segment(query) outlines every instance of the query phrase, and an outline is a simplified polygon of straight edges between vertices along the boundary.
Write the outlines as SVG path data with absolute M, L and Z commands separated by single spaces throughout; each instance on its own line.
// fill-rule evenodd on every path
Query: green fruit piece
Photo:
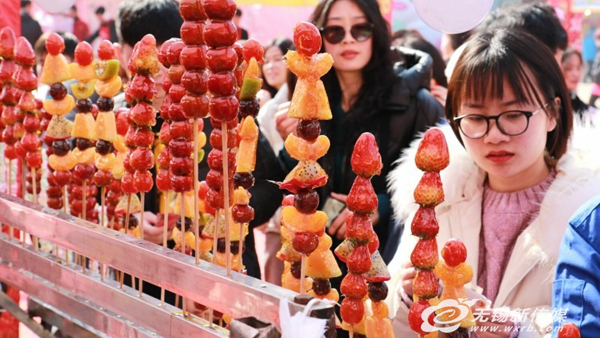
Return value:
M 199 149 L 198 154 L 198 163 L 199 163 L 204 159 L 205 151 L 203 149 Z
M 118 60 L 110 60 L 106 61 L 95 61 L 94 63 L 95 71 L 97 78 L 103 81 L 108 80 L 118 75 L 120 64 Z
M 241 90 L 240 96 L 240 100 L 245 100 L 254 98 L 262 86 L 262 80 L 258 78 L 253 78 L 245 77 L 243 81 L 243 84 Z
M 97 80 L 90 80 L 92 81 L 84 82 L 78 82 L 71 84 L 71 89 L 74 96 L 78 99 L 86 99 L 92 96 L 94 92 L 95 86 Z

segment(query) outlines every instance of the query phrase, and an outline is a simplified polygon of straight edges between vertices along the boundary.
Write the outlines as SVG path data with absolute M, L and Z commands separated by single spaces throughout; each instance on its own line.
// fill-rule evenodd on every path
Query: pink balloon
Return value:
M 434 29 L 444 33 L 455 34 L 467 31 L 475 27 L 482 21 L 492 8 L 494 0 L 412 0 L 418 16 L 429 26 Z

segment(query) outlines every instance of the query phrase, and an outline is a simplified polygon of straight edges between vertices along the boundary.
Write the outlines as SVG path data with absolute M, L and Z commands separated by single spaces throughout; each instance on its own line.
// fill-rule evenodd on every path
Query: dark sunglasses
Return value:
M 328 26 L 321 28 L 321 32 L 323 37 L 328 43 L 333 44 L 337 44 L 341 42 L 345 37 L 347 32 L 344 27 L 335 25 L 333 26 Z M 351 36 L 358 42 L 362 42 L 368 40 L 373 34 L 373 24 L 368 22 L 362 23 L 353 25 L 350 29 Z

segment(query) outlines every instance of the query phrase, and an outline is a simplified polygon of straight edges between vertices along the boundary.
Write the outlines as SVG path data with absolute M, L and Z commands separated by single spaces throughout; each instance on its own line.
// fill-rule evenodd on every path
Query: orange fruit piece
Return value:
M 71 136 L 77 138 L 82 138 L 90 140 L 95 140 L 95 122 L 94 118 L 92 114 L 76 114 L 73 125 L 73 128 L 71 132 Z
M 43 106 L 47 113 L 51 115 L 60 116 L 64 115 L 70 112 L 76 106 L 74 98 L 70 95 L 66 95 L 62 100 L 57 101 L 50 99 L 43 101 Z
M 316 250 L 306 258 L 306 275 L 313 278 L 324 279 L 328 279 L 338 277 L 342 274 L 340 269 L 331 250 L 326 250 L 320 251 Z
M 95 148 L 91 147 L 83 151 L 77 148 L 73 149 L 72 153 L 75 157 L 77 159 L 77 163 L 87 165 L 94 163 L 96 154 L 95 152 Z
M 282 225 L 295 232 L 310 232 L 320 234 L 324 231 L 327 220 L 327 216 L 324 212 L 320 211 L 310 214 L 305 214 L 300 212 L 291 206 L 287 206 L 282 209 L 281 218 Z
M 102 155 L 96 154 L 95 163 L 96 168 L 103 171 L 108 171 L 110 172 L 114 166 L 116 161 L 116 157 L 114 153 L 110 153 L 106 155 Z
M 40 82 L 46 84 L 50 85 L 54 83 L 67 81 L 72 78 L 70 69 L 69 64 L 64 55 L 61 54 L 55 55 L 48 54 L 44 62 L 44 65 L 40 79 Z
M 92 80 L 96 78 L 95 73 L 95 71 L 93 65 L 91 64 L 84 66 L 80 65 L 76 63 L 70 63 L 69 66 L 72 77 L 80 82 L 87 82 Z
M 330 141 L 327 136 L 321 135 L 313 142 L 308 141 L 294 135 L 295 134 L 290 134 L 285 141 L 285 148 L 291 157 L 300 161 L 306 161 L 311 160 L 315 161 L 324 156 L 330 148 Z
M 73 152 L 69 152 L 65 155 L 60 157 L 54 154 L 50 155 L 49 159 L 49 163 L 50 167 L 56 171 L 69 171 L 73 169 L 77 163 L 77 159 L 75 157 L 72 153 Z
M 98 140 L 102 140 L 107 141 L 112 143 L 116 138 L 117 133 L 116 128 L 115 115 L 111 112 L 99 112 L 96 119 L 95 126 L 95 135 Z
M 122 90 L 122 81 L 119 76 L 115 76 L 107 81 L 98 81 L 96 84 L 96 92 L 101 96 L 109 97 L 113 97 Z

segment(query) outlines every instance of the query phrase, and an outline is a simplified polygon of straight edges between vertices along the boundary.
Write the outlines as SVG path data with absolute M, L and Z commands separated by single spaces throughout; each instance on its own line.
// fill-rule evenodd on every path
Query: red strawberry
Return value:
M 350 212 L 346 219 L 347 233 L 347 237 L 355 238 L 359 240 L 370 242 L 374 234 L 372 224 L 369 215 Z
M 420 143 L 415 158 L 415 162 L 418 168 L 424 171 L 430 171 L 439 172 L 448 166 L 449 162 L 449 154 L 447 144 L 444 136 L 441 130 L 436 128 L 432 128 L 427 131 Z
M 429 302 L 425 300 L 421 300 L 412 304 L 409 312 L 408 319 L 411 329 L 420 335 L 426 335 L 430 332 L 423 331 L 421 327 L 424 321 L 422 315 L 425 310 L 430 307 Z M 432 327 L 434 323 L 434 311 L 428 318 L 429 325 L 430 323 Z
M 35 54 L 33 49 L 30 43 L 25 38 L 21 36 L 21 37 L 17 38 L 14 54 L 14 58 L 16 63 L 21 65 L 28 66 L 33 66 L 36 64 L 35 59 Z
M 466 262 L 467 252 L 466 248 L 463 242 L 457 239 L 453 238 L 453 239 L 448 240 L 442 249 L 441 253 L 443 258 L 448 266 L 455 267 L 462 263 Z
M 357 245 L 354 249 L 350 254 L 346 262 L 348 267 L 348 271 L 352 273 L 359 274 L 367 273 L 370 269 L 372 264 L 371 259 L 371 255 L 367 245 Z
M 51 55 L 57 55 L 63 52 L 65 48 L 65 46 L 64 41 L 62 37 L 55 33 L 51 33 L 47 40 L 46 41 L 45 45 L 47 52 Z
M 560 328 L 558 334 L 558 338 L 580 338 L 581 336 L 579 329 L 574 323 L 564 323 Z
M 364 298 L 368 292 L 368 287 L 363 276 L 358 274 L 348 273 L 343 279 L 340 286 L 340 291 L 347 297 L 355 298 L 360 299 Z
M 14 47 L 16 40 L 15 35 L 13 31 L 10 27 L 6 26 L 0 30 L 0 56 L 5 59 L 12 59 L 14 55 Z
M 128 70 L 133 74 L 150 74 L 154 76 L 158 73 L 161 65 L 158 60 L 158 52 L 156 48 L 156 39 L 151 34 L 147 34 L 134 47 L 128 66 Z
M 359 176 L 357 176 L 350 191 L 346 202 L 349 210 L 354 212 L 366 214 L 374 212 L 377 208 L 378 204 L 378 200 L 372 185 L 369 179 Z
M 435 211 L 433 207 L 420 207 L 413 218 L 411 225 L 411 231 L 413 235 L 423 238 L 427 238 L 434 237 L 438 234 L 439 230 L 439 226 L 436 218 Z
M 372 177 L 374 175 L 379 175 L 383 166 L 380 153 L 375 138 L 372 134 L 367 132 L 362 134 L 358 139 L 355 145 L 351 158 L 351 165 L 353 170 L 357 175 L 368 178 Z
M 415 189 L 414 194 L 414 198 L 417 203 L 424 207 L 433 207 L 439 204 L 444 201 L 444 192 L 442 187 L 442 183 L 438 172 L 425 172 L 423 176 Z
M 431 238 L 427 239 L 420 239 L 417 243 L 411 255 L 411 261 L 414 266 L 419 269 L 431 269 L 435 267 L 439 260 L 437 242 L 435 238 Z
M 112 43 L 108 40 L 103 40 L 100 44 L 98 48 L 98 56 L 101 60 L 105 61 L 107 60 L 114 59 L 115 58 L 115 54 L 114 49 Z
M 432 270 L 418 270 L 414 280 L 413 281 L 413 285 L 414 295 L 418 297 L 418 299 L 423 300 L 430 299 L 438 295 L 438 282 L 436 276 Z

